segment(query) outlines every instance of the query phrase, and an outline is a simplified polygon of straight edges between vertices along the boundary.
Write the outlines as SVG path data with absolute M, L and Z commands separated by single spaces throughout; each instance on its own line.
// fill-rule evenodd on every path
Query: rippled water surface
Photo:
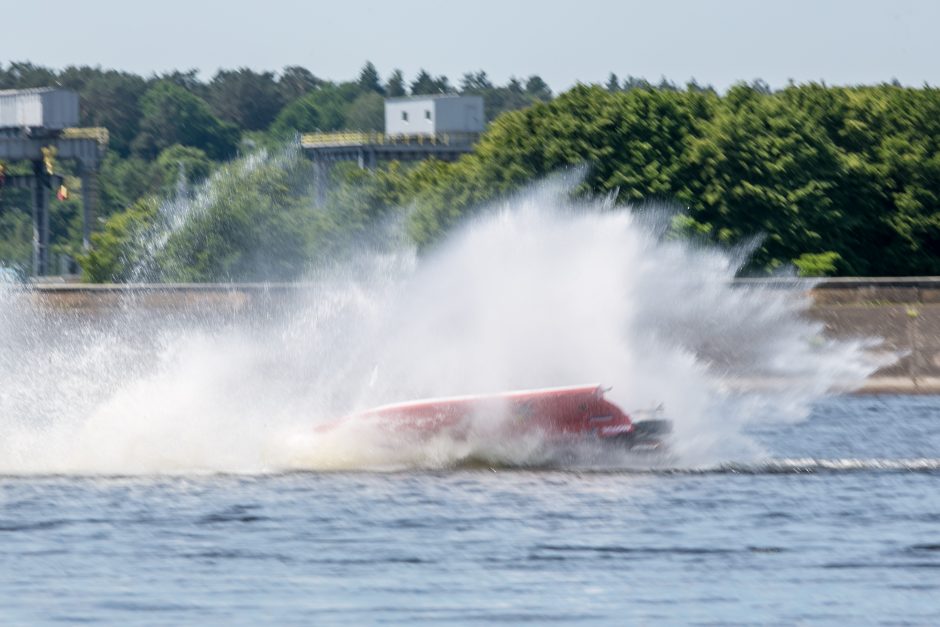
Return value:
M 231 624 L 559 622 L 564 623 L 771 623 L 858 624 L 874 622 L 936 624 L 940 617 L 940 397 L 842 397 L 818 403 L 808 422 L 764 427 L 751 433 L 773 456 L 770 461 L 729 463 L 708 468 L 641 472 L 549 468 L 327 473 L 310 472 L 270 475 L 109 478 L 58 476 L 0 478 L 0 623 L 104 622 L 114 624 L 226 623 Z

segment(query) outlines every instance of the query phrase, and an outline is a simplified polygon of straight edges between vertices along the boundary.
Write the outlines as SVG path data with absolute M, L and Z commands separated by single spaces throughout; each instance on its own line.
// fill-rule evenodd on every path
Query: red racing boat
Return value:
M 565 441 L 591 439 L 632 448 L 656 449 L 662 445 L 663 437 L 671 431 L 671 422 L 663 419 L 634 420 L 616 405 L 604 398 L 605 388 L 599 385 L 580 386 L 518 391 L 489 395 L 452 397 L 393 404 L 379 407 L 319 426 L 318 431 L 325 432 L 342 427 L 369 426 L 399 437 L 422 438 L 441 436 L 463 439 L 473 433 L 502 438 L 537 435 L 549 441 Z

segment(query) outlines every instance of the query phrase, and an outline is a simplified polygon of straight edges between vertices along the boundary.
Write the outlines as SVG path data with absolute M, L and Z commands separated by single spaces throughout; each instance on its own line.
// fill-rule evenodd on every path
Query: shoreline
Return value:
M 783 290 L 792 298 L 810 302 L 807 315 L 821 325 L 823 336 L 839 340 L 875 340 L 871 350 L 900 356 L 897 361 L 877 371 L 850 394 L 940 394 L 940 277 L 897 277 L 806 279 L 786 278 L 734 279 L 732 285 L 743 290 Z M 36 310 L 76 316 L 97 316 L 132 310 L 151 312 L 158 315 L 201 315 L 220 321 L 261 314 L 267 315 L 315 292 L 316 285 L 309 283 L 187 284 L 87 284 L 58 281 L 44 281 L 26 285 L 11 285 L 6 287 L 28 299 Z M 769 381 L 739 381 L 737 385 L 774 385 Z
M 906 377 L 876 376 L 869 377 L 860 388 L 848 393 L 852 395 L 940 395 L 940 377 L 929 377 L 913 379 Z

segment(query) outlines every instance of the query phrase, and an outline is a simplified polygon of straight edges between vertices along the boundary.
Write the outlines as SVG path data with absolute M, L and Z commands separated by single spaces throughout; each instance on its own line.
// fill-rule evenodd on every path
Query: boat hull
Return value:
M 627 448 L 659 448 L 663 435 L 669 431 L 668 421 L 658 420 L 634 422 L 628 414 L 604 397 L 605 389 L 597 384 L 572 387 L 517 391 L 499 394 L 431 399 L 387 405 L 349 416 L 318 428 L 323 431 L 352 426 L 368 427 L 393 436 L 414 439 L 444 436 L 459 440 L 473 435 L 503 439 L 532 436 L 560 442 L 595 440 Z

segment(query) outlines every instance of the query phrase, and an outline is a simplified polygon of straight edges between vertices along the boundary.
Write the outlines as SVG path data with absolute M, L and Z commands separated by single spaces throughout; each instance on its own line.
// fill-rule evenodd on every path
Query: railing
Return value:
M 384 135 L 379 133 L 357 132 L 346 131 L 342 132 L 310 133 L 301 135 L 301 143 L 305 146 L 339 146 L 384 143 Z
M 61 137 L 67 139 L 88 139 L 95 140 L 100 146 L 106 146 L 109 142 L 109 133 L 107 129 L 102 127 L 86 127 L 82 128 L 74 127 L 63 129 Z
M 423 135 L 388 135 L 381 133 L 369 132 L 341 131 L 339 132 L 308 133 L 301 135 L 301 144 L 306 147 L 354 146 L 375 145 L 424 145 L 463 146 L 472 144 L 478 139 L 478 134 L 470 133 Z

